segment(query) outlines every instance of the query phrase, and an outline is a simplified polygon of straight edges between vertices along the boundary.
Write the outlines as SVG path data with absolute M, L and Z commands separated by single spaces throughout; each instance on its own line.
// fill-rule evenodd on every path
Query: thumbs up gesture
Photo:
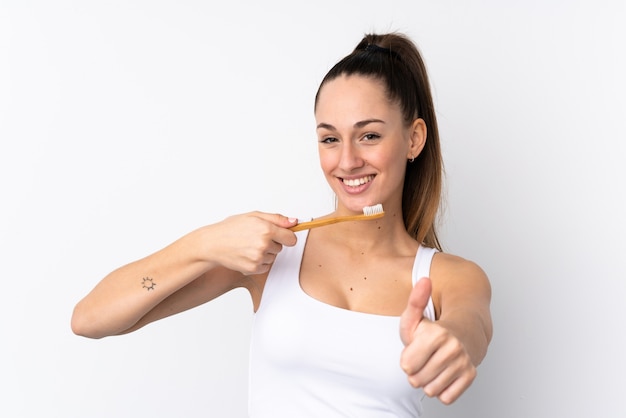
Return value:
M 406 374 L 411 385 L 415 387 L 421 387 L 426 395 L 430 397 L 436 397 L 445 404 L 449 404 L 455 401 L 470 385 L 476 376 L 476 369 L 462 343 L 447 327 L 443 321 L 431 321 L 423 317 L 423 313 L 432 294 L 432 284 L 430 278 L 422 278 L 415 284 L 409 297 L 408 304 L 400 319 L 400 337 L 405 347 L 401 354 L 401 367 Z

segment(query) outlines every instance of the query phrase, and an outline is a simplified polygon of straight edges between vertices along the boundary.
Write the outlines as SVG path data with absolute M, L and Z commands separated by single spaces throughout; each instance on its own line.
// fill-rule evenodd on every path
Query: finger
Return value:
M 416 387 L 423 387 L 430 386 L 432 392 L 438 386 L 440 391 L 450 384 L 452 378 L 455 378 L 459 368 L 454 366 L 455 359 L 450 359 L 443 348 L 436 342 L 423 341 L 419 336 L 419 340 L 404 349 L 402 355 L 402 360 L 405 367 L 403 369 L 408 376 L 411 384 Z M 426 393 L 430 396 L 436 396 L 438 392 Z M 438 381 L 438 385 L 434 384 Z M 408 359 L 412 360 L 410 363 Z
M 296 225 L 298 221 L 297 218 L 286 217 L 286 216 L 279 214 L 260 212 L 256 212 L 255 215 L 282 228 L 288 228 Z
M 297 241 L 297 237 L 295 233 L 289 229 L 283 228 L 278 228 L 274 233 L 273 240 L 277 243 L 286 246 L 290 247 L 295 245 Z
M 400 320 L 400 336 L 403 343 L 406 347 L 412 341 L 414 332 L 422 319 L 424 310 L 428 303 L 432 290 L 432 285 L 430 279 L 426 277 L 423 277 L 416 283 L 411 292 L 406 308 L 402 314 Z
M 413 340 L 405 346 L 401 353 L 400 361 L 400 365 L 402 369 L 407 375 L 411 377 L 417 374 L 423 375 L 424 369 L 431 360 L 432 356 L 437 352 L 439 342 L 433 340 L 429 334 L 427 327 L 431 327 L 432 323 L 426 319 L 422 318 L 419 323 L 417 328 L 411 336 Z M 424 383 L 428 381 L 424 380 L 418 382 L 414 379 L 410 380 L 413 385 L 414 381 L 418 383 Z
M 424 393 L 431 397 L 437 397 L 443 404 L 448 405 L 456 401 L 467 389 L 475 379 L 476 375 L 476 369 L 473 369 L 473 373 L 465 373 L 459 376 L 455 379 L 449 379 L 449 384 L 442 388 L 442 385 L 438 383 L 434 383 L 432 389 L 430 384 L 424 387 Z
M 277 244 L 288 246 L 293 246 L 297 243 L 297 238 L 294 232 L 287 229 L 297 224 L 298 220 L 295 218 L 289 218 L 283 215 L 277 214 L 272 214 L 260 212 L 255 212 L 256 216 L 269 222 L 277 227 L 272 233 L 272 238 Z
M 450 403 L 457 397 L 469 386 L 476 376 L 476 368 L 472 363 L 469 356 L 459 341 L 455 338 L 449 339 L 442 344 L 436 342 L 440 338 L 435 338 L 433 342 L 435 351 L 430 355 L 426 364 L 413 370 L 407 371 L 410 383 L 416 387 L 422 387 L 429 397 L 440 397 L 440 399 L 447 399 Z M 403 355 L 411 349 L 421 344 L 421 333 L 418 329 L 418 340 L 405 349 Z M 418 355 L 412 358 L 420 358 Z
M 282 251 L 283 245 L 280 244 L 274 241 L 270 242 L 272 243 L 269 243 L 265 252 L 266 253 L 275 257 L 279 253 Z

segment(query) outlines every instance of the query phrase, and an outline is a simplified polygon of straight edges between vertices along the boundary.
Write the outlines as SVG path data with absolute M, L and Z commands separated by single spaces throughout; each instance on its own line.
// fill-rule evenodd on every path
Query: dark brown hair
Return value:
M 342 75 L 360 75 L 377 79 L 384 83 L 389 99 L 399 103 L 407 127 L 417 118 L 423 118 L 427 128 L 427 138 L 424 148 L 414 162 L 407 162 L 402 199 L 403 220 L 407 230 L 419 243 L 442 250 L 436 231 L 436 221 L 441 199 L 443 178 L 443 167 L 437 122 L 426 68 L 418 48 L 406 35 L 395 33 L 386 34 L 366 34 L 354 50 L 331 68 L 322 81 L 315 98 L 316 107 L 320 90 L 325 83 Z

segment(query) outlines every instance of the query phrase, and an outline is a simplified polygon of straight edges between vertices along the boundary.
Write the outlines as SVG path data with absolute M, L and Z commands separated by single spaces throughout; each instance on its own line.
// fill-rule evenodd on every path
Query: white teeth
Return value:
M 374 175 L 371 175 L 357 179 L 343 179 L 343 183 L 351 187 L 355 187 L 369 182 L 373 179 Z

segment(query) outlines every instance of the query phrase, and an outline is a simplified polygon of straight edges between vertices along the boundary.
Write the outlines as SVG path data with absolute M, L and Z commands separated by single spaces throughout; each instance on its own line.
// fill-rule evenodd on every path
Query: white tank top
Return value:
M 300 231 L 296 247 L 286 247 L 279 253 L 266 281 L 260 305 L 254 317 L 250 350 L 249 398 L 249 416 L 255 418 L 357 417 L 361 418 L 421 417 L 423 392 L 412 387 L 400 367 L 400 356 L 403 346 L 399 336 L 399 317 L 362 313 L 336 307 L 314 299 L 303 291 L 299 282 L 299 273 L 308 231 Z M 420 246 L 417 252 L 412 274 L 414 285 L 419 278 L 429 275 L 431 262 L 435 249 Z M 423 315 L 432 321 L 435 317 L 431 299 Z

